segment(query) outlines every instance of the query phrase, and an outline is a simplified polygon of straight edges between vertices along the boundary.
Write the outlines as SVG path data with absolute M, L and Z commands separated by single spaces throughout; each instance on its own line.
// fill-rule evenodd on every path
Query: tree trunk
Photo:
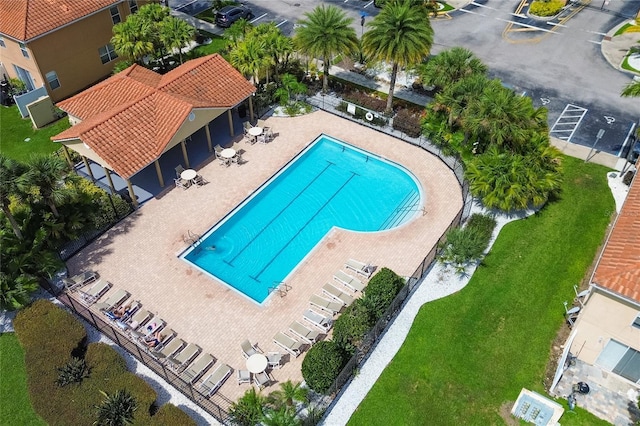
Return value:
M 13 229 L 13 231 L 17 238 L 21 240 L 23 239 L 23 236 L 19 227 L 15 219 L 11 213 L 8 207 L 8 206 L 3 205 L 2 210 L 8 219 Z
M 329 65 L 329 61 L 327 56 L 323 56 L 323 67 L 324 71 L 323 80 L 323 93 L 327 93 L 328 91 L 328 83 Z
M 398 64 L 395 62 L 393 62 L 390 82 L 390 86 L 385 113 L 386 115 L 390 116 L 392 112 L 393 100 L 393 96 L 398 69 Z
M 59 217 L 59 213 L 56 206 L 51 200 L 47 200 L 47 203 L 51 210 L 54 216 L 54 217 L 58 218 Z

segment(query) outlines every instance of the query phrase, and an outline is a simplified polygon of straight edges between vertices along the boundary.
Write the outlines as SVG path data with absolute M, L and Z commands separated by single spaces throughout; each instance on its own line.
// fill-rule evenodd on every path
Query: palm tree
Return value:
M 461 47 L 456 47 L 443 51 L 418 68 L 424 85 L 432 85 L 442 89 L 446 88 L 450 85 L 472 75 L 486 75 L 488 67 L 469 50 Z
M 299 21 L 299 27 L 295 36 L 294 41 L 300 51 L 309 56 L 322 59 L 324 71 L 323 78 L 323 93 L 328 92 L 328 78 L 331 61 L 336 54 L 350 54 L 358 49 L 358 40 L 355 30 L 352 26 L 353 19 L 347 17 L 345 13 L 336 7 L 322 5 L 317 7 L 311 12 L 305 13 L 305 19 Z
M 196 31 L 194 27 L 189 24 L 185 21 L 168 15 L 162 22 L 160 28 L 160 40 L 165 45 L 168 50 L 178 49 L 180 65 L 183 63 L 182 48 L 194 39 Z
M 17 162 L 3 154 L 0 153 L 0 197 L 1 209 L 9 221 L 14 233 L 18 239 L 23 239 L 22 232 L 9 207 L 11 202 L 11 197 L 19 193 L 17 182 L 17 179 L 24 173 L 26 168 L 21 163 Z
M 275 409 L 279 409 L 283 407 L 288 408 L 293 408 L 296 401 L 301 402 L 307 402 L 309 390 L 306 388 L 302 387 L 300 382 L 293 383 L 290 379 L 280 384 L 280 389 L 270 393 L 268 397 L 269 403 L 272 404 Z
M 227 42 L 227 48 L 231 51 L 235 49 L 240 42 L 252 31 L 254 27 L 245 19 L 240 19 L 235 22 L 223 33 L 223 37 Z
M 626 86 L 621 93 L 621 96 L 626 97 L 640 97 L 640 81 L 633 81 Z
M 266 414 L 262 418 L 260 423 L 265 426 L 298 426 L 302 425 L 302 420 L 297 418 L 294 410 L 287 406 L 282 406 L 275 410 L 271 410 Z
M 264 408 L 267 402 L 265 397 L 260 392 L 256 392 L 255 388 L 252 387 L 251 389 L 247 390 L 243 396 L 231 405 L 229 413 L 235 423 L 241 426 L 254 426 L 262 420 L 264 416 Z
M 110 395 L 102 391 L 100 391 L 105 398 L 103 402 L 100 406 L 96 406 L 97 412 L 97 420 L 93 423 L 99 426 L 121 426 L 133 423 L 134 414 L 137 408 L 137 403 L 134 397 L 125 389 L 121 389 Z
M 390 86 L 385 112 L 390 115 L 392 111 L 393 96 L 398 69 L 397 68 L 420 63 L 429 55 L 433 42 L 433 31 L 430 24 L 427 9 L 423 6 L 417 5 L 411 0 L 399 0 L 386 3 L 380 13 L 366 25 L 371 29 L 363 35 L 363 50 L 367 55 L 375 60 L 390 62 L 392 66 Z
M 60 157 L 53 155 L 39 155 L 31 158 L 28 164 L 28 170 L 17 179 L 17 187 L 29 198 L 36 202 L 42 201 L 48 206 L 55 217 L 59 217 L 59 213 L 57 208 L 57 204 L 63 202 L 70 194 L 65 185 L 65 181 L 67 178 L 67 165 Z
M 292 95 L 297 95 L 301 94 L 306 93 L 307 87 L 303 83 L 299 82 L 295 76 L 291 74 L 283 74 L 281 81 L 281 86 L 275 91 L 274 96 L 280 100 L 281 105 L 286 105 L 292 103 Z
M 264 42 L 257 37 L 248 37 L 238 45 L 236 48 L 230 52 L 230 61 L 233 66 L 244 75 L 252 78 L 254 85 L 258 85 L 259 81 L 259 72 L 263 69 L 270 63 L 270 57 L 265 55 Z
M 126 20 L 113 26 L 113 36 L 111 39 L 111 43 L 119 56 L 126 58 L 139 64 L 142 64 L 143 58 L 154 53 L 154 46 L 149 36 L 150 27 L 138 14 L 128 16 Z

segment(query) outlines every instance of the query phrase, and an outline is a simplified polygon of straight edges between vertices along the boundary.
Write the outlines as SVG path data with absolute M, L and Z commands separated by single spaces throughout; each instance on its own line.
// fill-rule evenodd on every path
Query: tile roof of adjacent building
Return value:
M 593 283 L 613 291 L 634 301 L 640 302 L 640 178 L 636 177 L 632 183 L 623 206 L 612 230 L 594 274 Z
M 255 87 L 217 53 L 190 61 L 162 76 L 139 65 L 134 65 L 79 94 L 57 104 L 64 111 L 82 121 L 52 138 L 55 142 L 78 138 L 103 159 L 123 178 L 129 178 L 161 156 L 168 144 L 194 108 L 231 108 L 255 92 Z
M 21 41 L 27 41 L 33 38 L 68 24 L 114 4 L 121 3 L 123 0 L 0 0 L 0 33 Z

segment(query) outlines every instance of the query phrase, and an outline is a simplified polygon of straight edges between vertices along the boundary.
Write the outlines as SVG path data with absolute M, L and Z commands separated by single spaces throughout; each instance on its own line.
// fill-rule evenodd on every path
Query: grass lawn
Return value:
M 572 286 L 583 279 L 604 236 L 614 205 L 606 180 L 606 168 L 564 156 L 565 178 L 562 194 L 537 214 L 524 220 L 516 221 L 504 227 L 491 251 L 466 287 L 457 294 L 423 305 L 404 344 L 351 418 L 348 425 L 399 425 L 403 424 L 474 425 L 504 424 L 499 412 L 503 403 L 514 402 L 522 387 L 544 394 L 543 380 L 552 342 L 563 323 L 563 301 L 572 300 L 575 295 Z M 584 410 L 577 409 L 577 414 L 565 414 L 561 420 L 562 425 L 608 425 Z
M 212 8 L 209 8 L 195 15 L 196 18 L 212 23 L 214 23 L 216 11 Z
M 0 369 L 2 376 L 0 383 L 0 424 L 13 425 L 47 425 L 34 411 L 30 402 L 27 389 L 25 365 L 24 362 L 24 352 L 19 344 L 16 336 L 12 333 L 0 334 Z
M 30 118 L 22 119 L 16 105 L 9 107 L 0 106 L 0 151 L 9 157 L 19 161 L 27 161 L 32 154 L 37 153 L 42 153 L 47 154 L 56 151 L 62 146 L 51 141 L 50 137 L 55 135 L 70 127 L 68 118 L 64 117 L 56 122 L 45 127 L 37 130 L 33 128 Z M 26 138 L 30 138 L 29 142 L 25 142 Z
M 206 45 L 202 45 L 198 46 L 191 51 L 195 53 L 194 57 L 209 55 L 215 53 L 219 53 L 225 49 L 227 43 L 225 39 L 219 36 L 212 34 L 207 35 L 211 38 L 211 43 Z

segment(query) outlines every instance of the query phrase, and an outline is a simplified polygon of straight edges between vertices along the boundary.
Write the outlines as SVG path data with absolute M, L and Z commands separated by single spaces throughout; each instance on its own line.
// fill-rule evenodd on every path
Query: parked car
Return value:
M 226 6 L 222 8 L 216 13 L 215 20 L 216 25 L 220 27 L 226 28 L 230 26 L 235 22 L 240 19 L 248 19 L 252 14 L 251 10 L 247 6 L 241 5 L 235 5 L 231 6 Z

